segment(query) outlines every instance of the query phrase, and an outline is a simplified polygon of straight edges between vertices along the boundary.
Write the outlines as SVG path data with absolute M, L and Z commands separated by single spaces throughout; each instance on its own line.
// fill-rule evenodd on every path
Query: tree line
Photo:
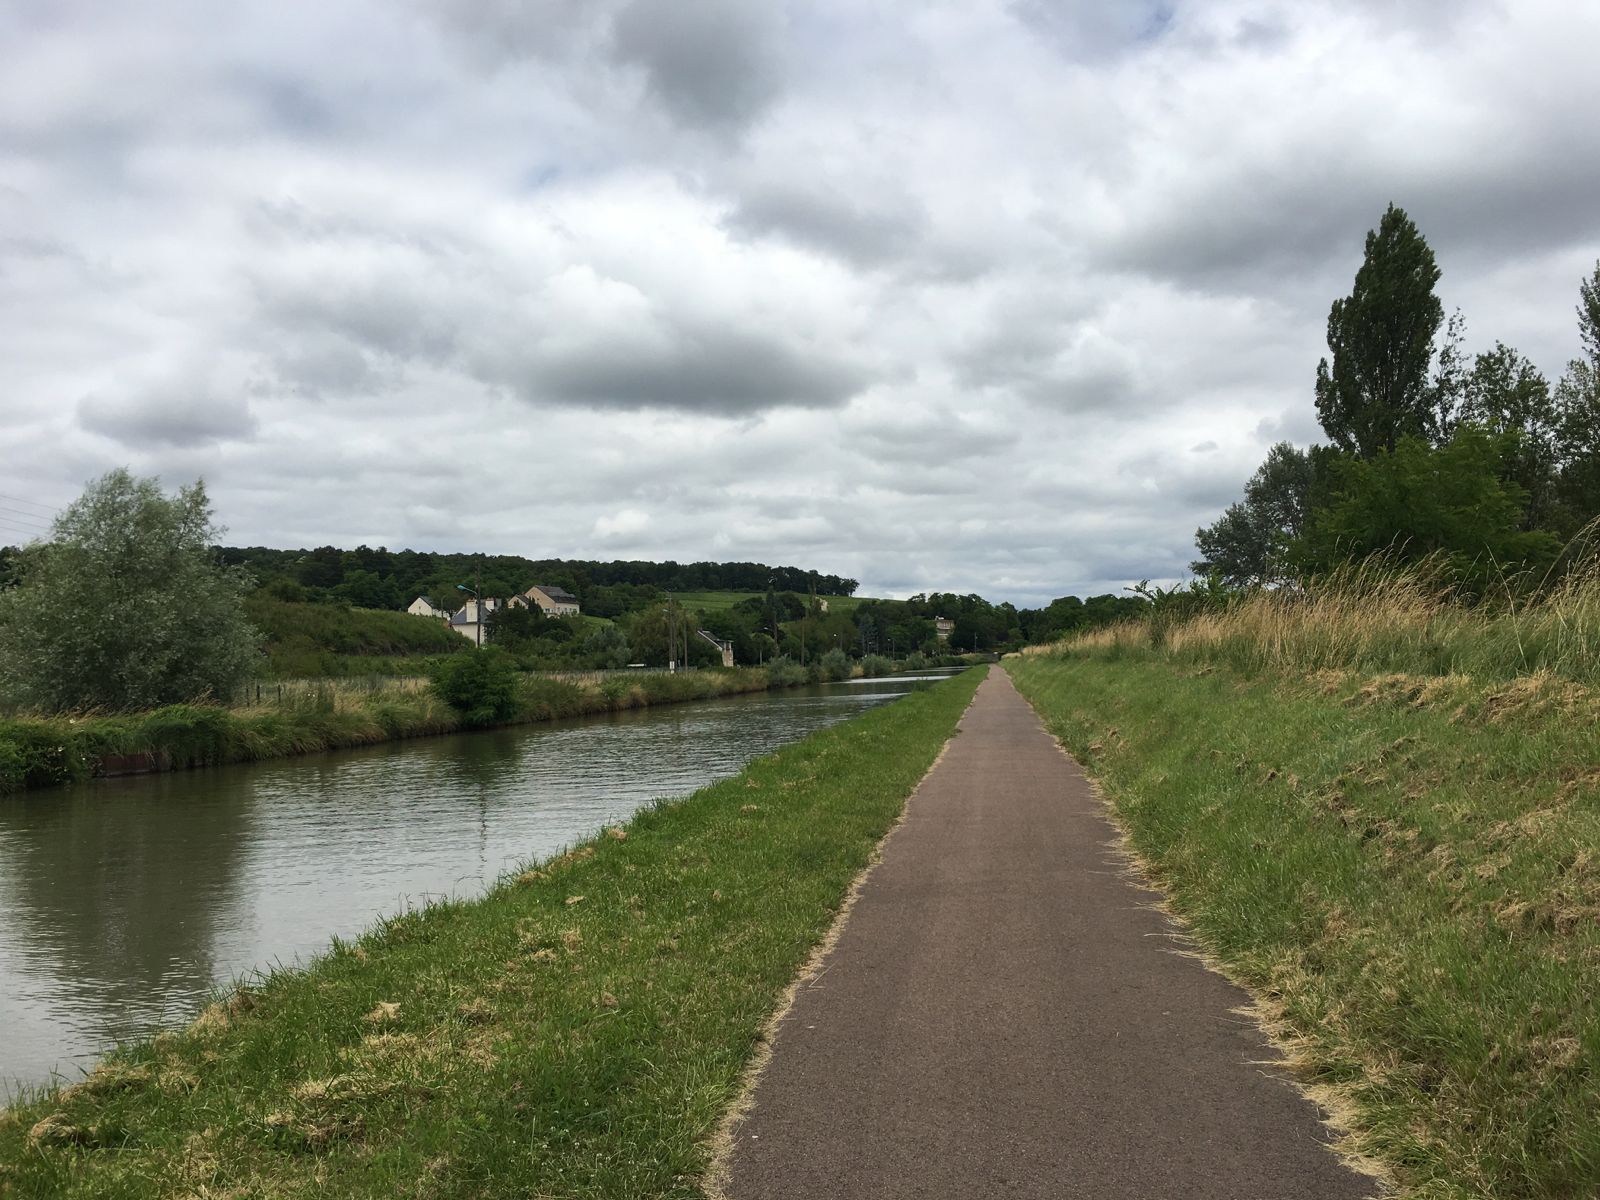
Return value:
M 477 587 L 487 596 L 510 597 L 534 582 L 562 587 L 578 597 L 587 614 L 611 617 L 643 607 L 661 592 L 791 590 L 850 597 L 858 587 L 856 579 L 794 567 L 748 562 L 602 561 L 461 553 L 449 554 L 359 546 L 349 551 L 329 545 L 312 549 L 285 550 L 262 547 L 221 547 L 222 561 L 246 568 L 270 594 L 282 599 L 344 601 L 358 607 L 403 609 L 419 595 L 446 609 L 460 606 L 459 583 Z
M 1578 352 L 1553 386 L 1527 357 L 1502 341 L 1470 357 L 1463 348 L 1466 324 L 1458 310 L 1447 320 L 1435 288 L 1442 274 L 1431 248 L 1407 213 L 1391 204 L 1365 242 L 1364 257 L 1349 295 L 1333 301 L 1327 323 L 1328 355 L 1316 367 L 1314 405 L 1327 442 L 1302 449 L 1284 441 L 1273 446 L 1236 501 L 1213 524 L 1197 529 L 1195 572 L 1233 586 L 1275 585 L 1380 553 L 1402 561 L 1431 560 L 1470 599 L 1559 569 L 1564 548 L 1600 514 L 1600 263 L 1579 285 Z

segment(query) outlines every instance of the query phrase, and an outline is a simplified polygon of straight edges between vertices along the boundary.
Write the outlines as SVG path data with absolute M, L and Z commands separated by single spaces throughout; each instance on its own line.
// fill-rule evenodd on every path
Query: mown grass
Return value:
M 983 673 L 976 670 L 755 761 L 741 774 L 684 800 L 643 810 L 630 824 L 510 879 L 478 901 L 445 903 L 395 917 L 302 971 L 278 971 L 215 1003 L 187 1030 L 121 1049 L 83 1084 L 32 1096 L 0 1116 L 0 1188 L 17 1197 L 247 1196 L 252 1197 L 694 1197 L 716 1124 L 732 1101 L 765 1022 L 965 708 Z
M 136 769 L 172 769 L 280 757 L 458 731 L 462 718 L 418 680 L 307 681 L 263 686 L 261 702 L 232 708 L 201 704 L 175 705 L 137 714 L 0 718 L 0 794 L 82 780 L 100 772 L 108 759 L 131 758 Z M 754 668 L 627 676 L 520 677 L 517 714 L 507 723 L 524 723 L 732 695 L 809 681 Z
M 1088 638 L 1062 651 L 1010 660 L 1012 676 L 1055 733 L 1098 780 L 1143 862 L 1202 946 L 1257 997 L 1300 1071 L 1354 1130 L 1350 1145 L 1388 1165 L 1408 1196 L 1567 1199 L 1600 1195 L 1600 693 L 1550 673 L 1512 678 L 1372 670 L 1397 661 L 1380 641 L 1347 626 L 1310 627 L 1253 650 L 1242 640 L 1260 627 L 1205 618 L 1199 629 L 1171 629 L 1158 650 L 1145 629 Z M 1455 627 L 1481 634 L 1488 620 L 1463 614 Z M 1458 665 L 1467 641 L 1433 663 L 1440 670 Z M 1340 659 L 1317 647 L 1340 639 L 1351 649 Z M 1285 609 L 1266 598 L 1248 620 Z M 1291 669 L 1307 660 L 1323 664 L 1315 674 Z

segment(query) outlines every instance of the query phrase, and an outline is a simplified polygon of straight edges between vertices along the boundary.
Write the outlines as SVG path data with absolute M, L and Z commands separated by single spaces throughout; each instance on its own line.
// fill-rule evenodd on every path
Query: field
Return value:
M 395 917 L 304 970 L 279 970 L 216 1002 L 188 1029 L 124 1048 L 82 1084 L 34 1097 L 0 1115 L 0 1193 L 20 1198 L 202 1196 L 485 1197 L 698 1197 L 710 1139 L 733 1098 L 768 1017 L 966 707 L 983 673 L 975 670 L 785 748 L 686 800 L 657 806 L 551 862 L 532 865 L 478 901 L 444 903 Z

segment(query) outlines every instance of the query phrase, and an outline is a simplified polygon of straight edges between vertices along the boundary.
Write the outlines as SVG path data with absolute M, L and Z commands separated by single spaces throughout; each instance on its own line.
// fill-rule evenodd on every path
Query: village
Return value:
M 438 607 L 428 597 L 418 596 L 406 609 L 407 613 L 441 620 L 450 628 L 478 646 L 484 643 L 488 615 L 504 607 L 519 608 L 537 607 L 548 619 L 581 615 L 581 606 L 578 598 L 560 586 L 536 584 L 506 600 L 494 597 L 481 599 L 474 593 L 460 609 L 453 612 Z

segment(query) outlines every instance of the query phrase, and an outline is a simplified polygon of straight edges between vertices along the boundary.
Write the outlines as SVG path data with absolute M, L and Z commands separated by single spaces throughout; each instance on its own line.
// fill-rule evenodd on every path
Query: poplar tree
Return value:
M 1328 318 L 1327 341 L 1333 359 L 1319 362 L 1316 383 L 1316 407 L 1321 424 L 1335 447 L 1365 459 L 1393 449 L 1401 438 L 1412 435 L 1437 444 L 1448 415 L 1439 411 L 1437 393 L 1430 385 L 1428 371 L 1444 310 L 1433 289 L 1441 275 L 1432 251 L 1405 212 L 1391 203 L 1376 230 L 1367 233 L 1364 258 L 1349 296 L 1334 301 Z

